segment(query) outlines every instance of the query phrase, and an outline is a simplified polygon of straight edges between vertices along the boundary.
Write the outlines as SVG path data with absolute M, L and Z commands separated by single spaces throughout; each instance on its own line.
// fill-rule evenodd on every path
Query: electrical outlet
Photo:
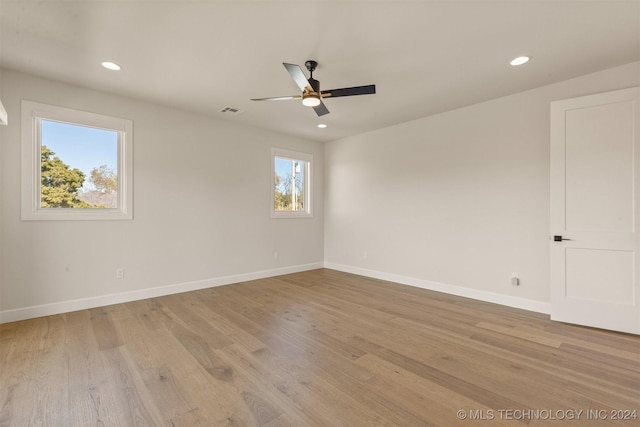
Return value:
M 511 276 L 511 284 L 514 286 L 518 286 L 520 285 L 520 281 L 517 273 L 512 273 Z
M 124 272 L 125 274 L 124 268 L 117 268 L 116 271 L 116 279 L 123 279 L 124 277 Z

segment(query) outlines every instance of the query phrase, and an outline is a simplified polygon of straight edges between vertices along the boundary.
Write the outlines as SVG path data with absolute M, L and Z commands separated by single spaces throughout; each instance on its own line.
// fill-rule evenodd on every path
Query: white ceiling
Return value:
M 206 1 L 16 1 L 0 0 L 0 66 L 150 101 L 249 125 L 320 141 L 332 140 L 415 119 L 623 64 L 640 60 L 640 1 L 507 0 L 503 1 L 337 1 L 321 0 L 271 1 L 214 0 Z M 306 59 L 316 59 L 320 64 L 314 75 L 325 89 L 376 84 L 377 95 L 324 100 L 331 113 L 321 118 L 298 101 L 252 102 L 250 98 L 298 94 L 299 90 L 282 65 L 283 61 L 303 65 Z M 522 54 L 533 57 L 529 64 L 512 68 L 508 61 Z M 111 73 L 99 65 L 106 60 L 122 64 L 123 70 Z M 240 109 L 239 115 L 219 112 L 225 106 Z M 315 127 L 320 122 L 328 124 L 326 130 Z

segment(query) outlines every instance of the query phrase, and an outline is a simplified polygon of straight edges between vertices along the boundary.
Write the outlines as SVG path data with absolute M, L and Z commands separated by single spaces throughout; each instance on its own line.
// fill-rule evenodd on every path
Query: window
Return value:
M 276 148 L 272 148 L 272 185 L 271 216 L 275 218 L 284 217 L 310 217 L 312 213 L 311 208 L 311 171 L 312 155 Z
M 22 220 L 77 220 L 132 219 L 132 121 L 98 114 L 27 101 L 22 101 Z

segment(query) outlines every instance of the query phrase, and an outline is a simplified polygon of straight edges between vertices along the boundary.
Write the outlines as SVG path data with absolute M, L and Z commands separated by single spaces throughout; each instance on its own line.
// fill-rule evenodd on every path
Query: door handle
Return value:
M 564 238 L 560 235 L 554 235 L 553 237 L 553 241 L 557 242 L 566 241 L 570 241 L 573 239 L 565 238 Z

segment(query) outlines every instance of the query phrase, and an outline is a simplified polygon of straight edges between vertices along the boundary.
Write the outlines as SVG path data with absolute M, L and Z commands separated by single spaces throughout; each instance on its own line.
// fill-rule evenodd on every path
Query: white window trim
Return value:
M 132 202 L 133 154 L 133 121 L 89 112 L 22 100 L 22 170 L 21 191 L 22 195 L 21 216 L 22 220 L 131 220 L 133 216 Z M 118 208 L 110 209 L 98 208 L 41 208 L 40 204 L 41 190 L 41 148 L 38 121 L 42 119 L 63 122 L 83 126 L 118 131 Z
M 313 184 L 312 179 L 313 155 L 308 153 L 303 153 L 275 147 L 271 149 L 271 161 L 270 204 L 271 218 L 310 218 L 313 216 L 312 205 L 312 192 Z M 275 177 L 275 159 L 276 157 L 294 160 L 301 160 L 306 163 L 305 172 L 305 199 L 304 203 L 306 207 L 304 211 L 279 211 L 275 210 L 275 193 L 274 189 Z

